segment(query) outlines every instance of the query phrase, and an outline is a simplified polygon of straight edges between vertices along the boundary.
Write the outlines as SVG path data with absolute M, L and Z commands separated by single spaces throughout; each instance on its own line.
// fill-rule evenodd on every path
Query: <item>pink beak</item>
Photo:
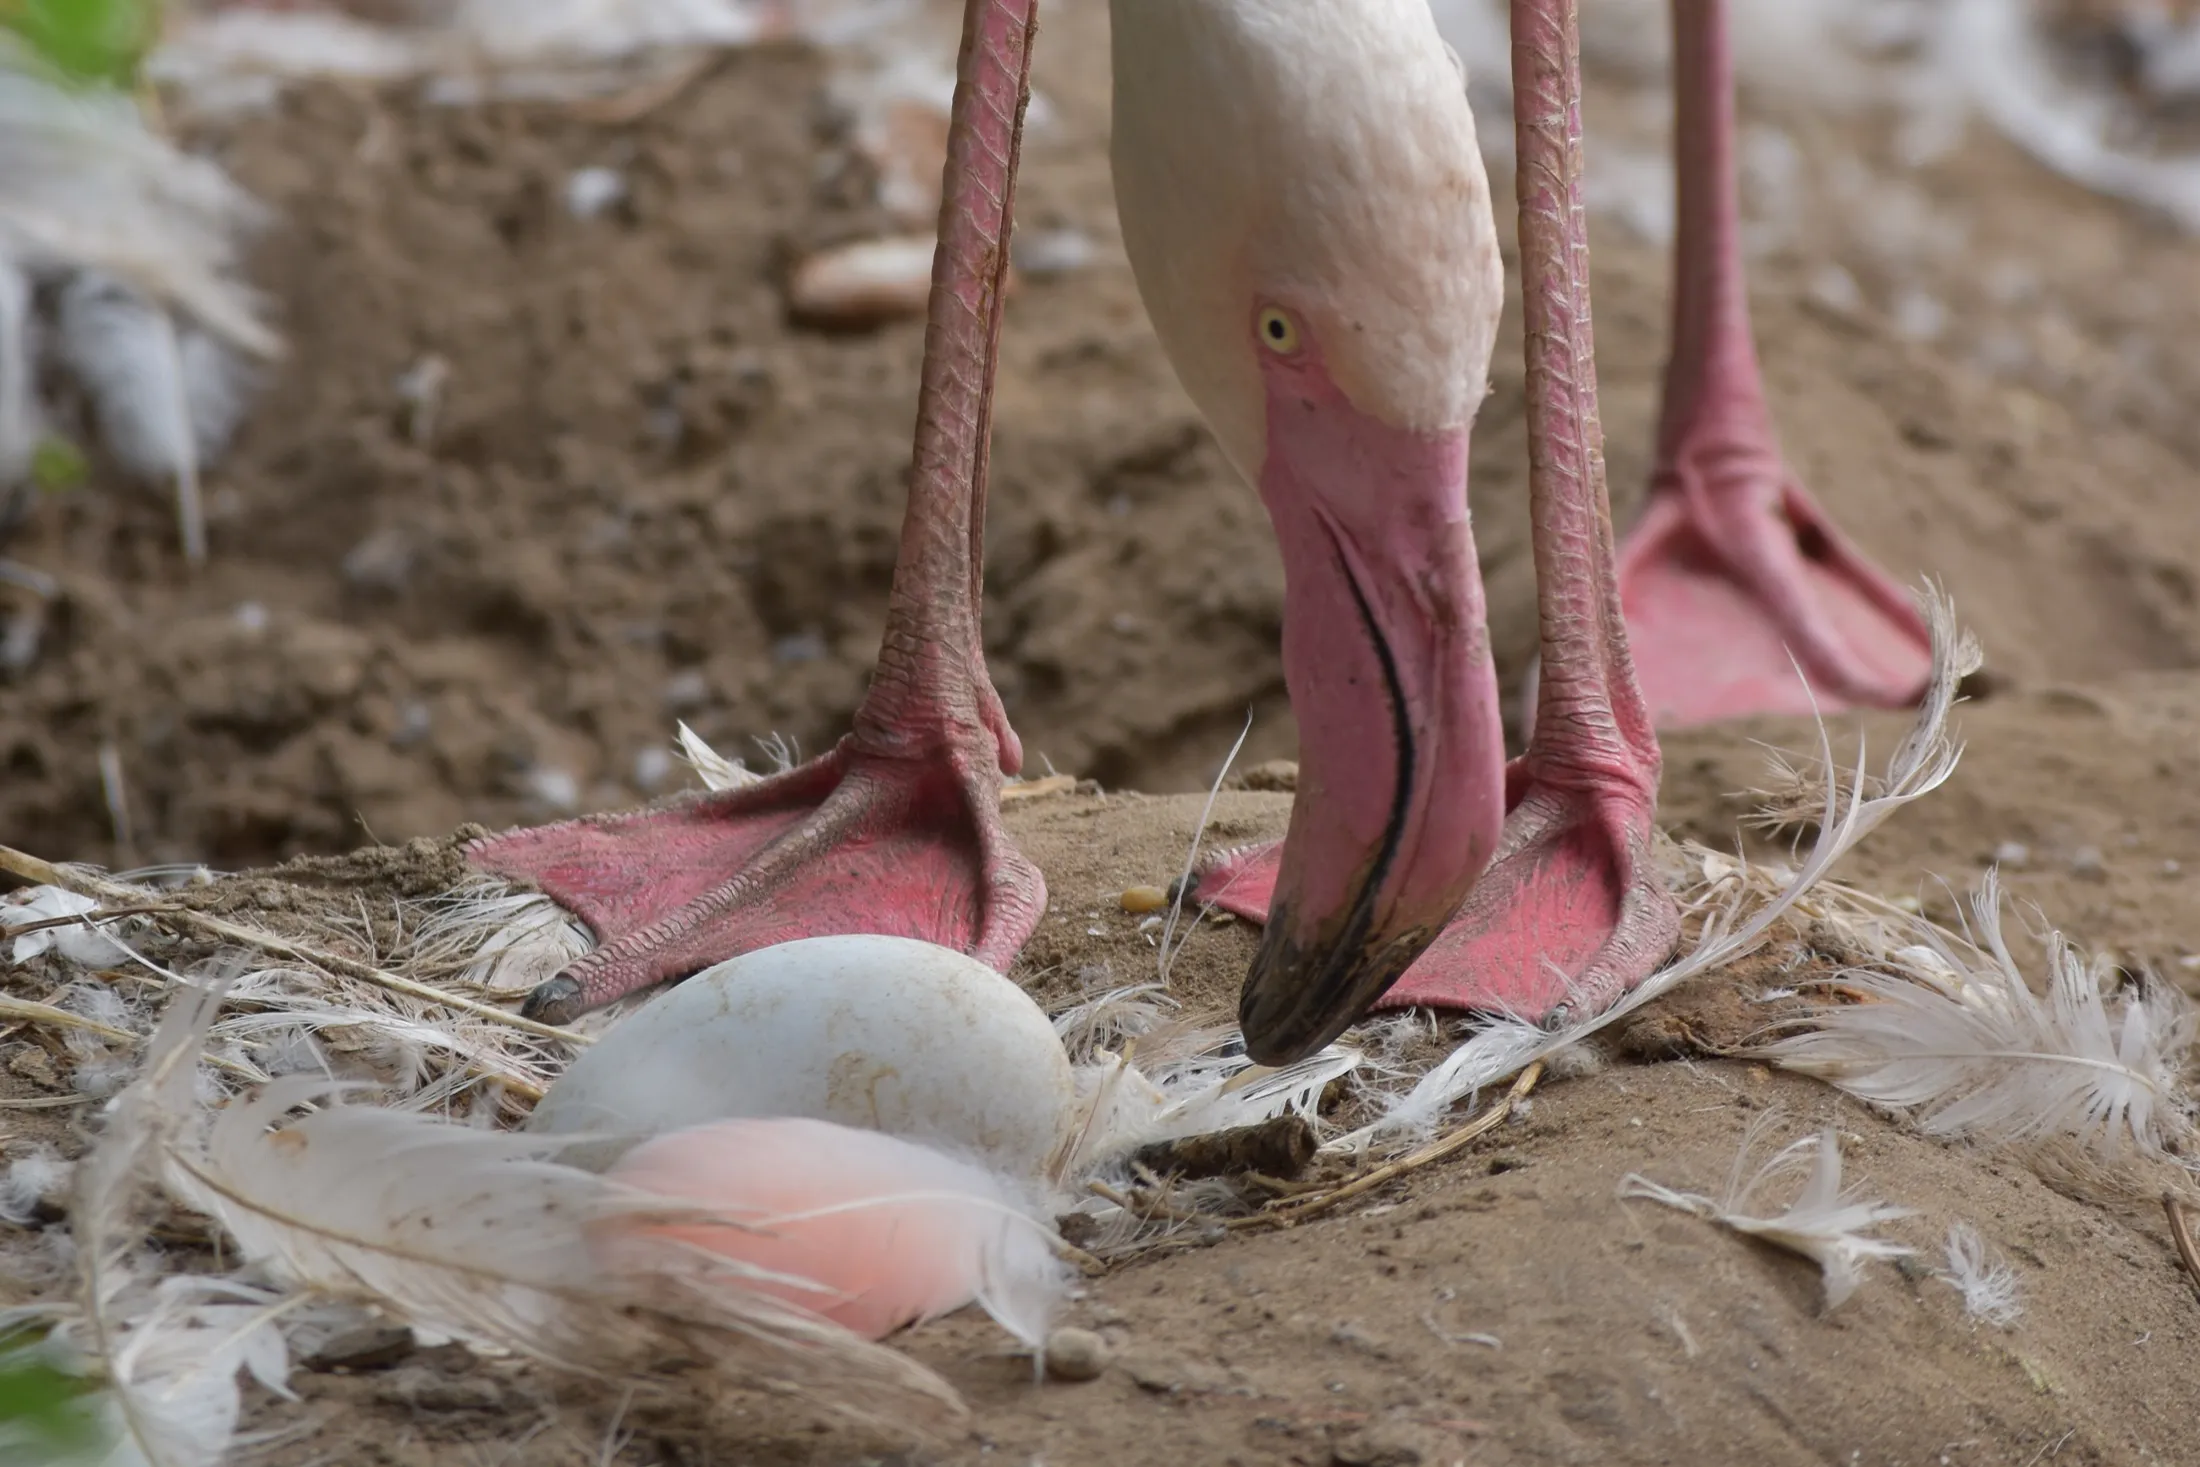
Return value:
M 1356 1021 L 1442 931 L 1494 854 L 1505 812 L 1502 727 L 1467 503 L 1467 428 L 1423 436 L 1355 409 L 1316 360 L 1267 360 L 1267 455 L 1259 489 L 1278 537 L 1286 572 L 1283 666 L 1301 737 L 1299 782 L 1270 915 L 1240 999 L 1247 1053 L 1262 1063 L 1283 1064 L 1319 1049 Z

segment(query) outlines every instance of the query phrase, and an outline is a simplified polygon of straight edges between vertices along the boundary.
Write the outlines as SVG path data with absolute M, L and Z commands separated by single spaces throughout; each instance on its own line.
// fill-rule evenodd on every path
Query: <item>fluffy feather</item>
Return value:
M 261 302 L 236 276 L 241 239 L 261 219 L 258 207 L 212 162 L 183 154 L 146 128 L 134 101 L 126 96 L 63 89 L 0 65 L 0 250 L 34 275 L 64 276 L 82 269 L 118 279 L 155 304 L 178 312 L 245 353 L 274 356 L 279 341 L 262 319 Z
M 4 1174 L 0 1174 L 0 1220 L 20 1225 L 29 1222 L 37 1212 L 41 1202 L 59 1192 L 71 1179 L 75 1164 L 55 1153 L 50 1147 L 37 1146 L 10 1161 Z
M 413 961 L 454 971 L 449 986 L 463 992 L 479 992 L 501 999 L 524 995 L 590 950 L 595 940 L 578 919 L 541 893 L 514 891 L 500 883 L 482 881 L 477 888 L 465 887 L 429 901 L 414 925 Z
M 679 1240 L 773 1277 L 739 1283 L 873 1339 L 975 1302 L 1025 1344 L 1038 1349 L 1066 1293 L 1068 1278 L 1052 1247 L 1052 1230 L 1036 1218 L 1033 1200 L 988 1170 L 911 1141 L 807 1118 L 727 1120 L 655 1138 L 627 1153 L 609 1174 L 611 1181 L 711 1209 L 712 1220 L 605 1228 L 613 1252 L 638 1236 Z
M 1738 960 L 1761 945 L 1800 899 L 1827 876 L 1834 864 L 1895 811 L 1940 787 L 1954 771 L 1962 749 L 1949 738 L 1947 726 L 1959 683 L 1982 663 L 1977 640 L 1957 625 L 1952 604 L 1930 586 L 1922 597 L 1931 632 L 1934 672 L 1914 720 L 1874 788 L 1867 785 L 1862 749 L 1846 795 L 1836 774 L 1830 739 L 1820 725 L 1824 791 L 1818 836 L 1807 859 L 1778 892 L 1741 919 L 1741 904 L 1750 891 L 1746 869 L 1737 865 L 1730 903 L 1707 916 L 1695 947 L 1605 1011 L 1552 1031 L 1519 1019 L 1501 1019 L 1484 1028 L 1432 1069 L 1373 1122 L 1324 1145 L 1325 1153 L 1353 1153 L 1376 1143 L 1424 1137 L 1459 1100 L 1603 1029 L 1687 981 Z
M 762 776 L 747 769 L 743 761 L 724 758 L 682 721 L 678 724 L 676 740 L 680 755 L 696 772 L 707 790 L 715 792 L 759 782 Z
M 340 1086 L 303 1077 L 277 1081 L 230 1105 L 201 1139 L 182 1135 L 173 1123 L 157 1133 L 163 1180 L 179 1201 L 221 1222 L 245 1257 L 287 1289 L 370 1305 L 423 1331 L 514 1352 L 574 1373 L 640 1377 L 675 1359 L 704 1362 L 685 1379 L 703 1391 L 777 1381 L 845 1414 L 893 1420 L 918 1430 L 959 1418 L 961 1405 L 948 1386 L 913 1362 L 737 1286 L 754 1272 L 671 1245 L 627 1248 L 612 1267 L 593 1247 L 593 1230 L 620 1219 L 691 1220 L 703 1215 L 540 1159 L 546 1142 L 369 1106 L 334 1106 L 285 1122 L 298 1107 L 330 1102 Z M 197 1053 L 215 1004 L 209 995 L 181 990 L 153 1059 L 153 1073 L 189 1069 L 173 1056 Z M 171 1115 L 188 1115 L 193 1108 L 170 1097 Z
M 169 314 L 120 281 L 87 271 L 68 281 L 59 293 L 57 353 L 93 399 L 105 445 L 124 469 L 143 480 L 174 484 L 184 553 L 193 563 L 205 560 L 205 530 L 198 473 L 205 454 L 182 340 Z M 196 395 L 233 427 L 236 393 L 222 385 L 202 386 Z M 210 345 L 194 354 L 201 371 L 220 362 Z
M 1964 1222 L 1952 1225 L 1943 1248 L 1947 1266 L 1939 1276 L 1961 1293 L 1967 1314 L 2006 1329 L 2022 1314 L 2015 1272 L 2000 1255 L 1991 1253 L 1977 1229 Z
M 1058 1012 L 1052 1022 L 1078 1069 L 1079 1119 L 1073 1124 L 1079 1138 L 1064 1169 L 1064 1176 L 1084 1175 L 1105 1167 L 1140 1145 L 1250 1126 L 1293 1111 L 1312 1119 L 1327 1084 L 1356 1071 L 1364 1061 L 1360 1050 L 1336 1045 L 1279 1070 L 1252 1064 L 1235 1029 L 1186 1022 L 1161 984 L 1140 984 L 1108 990 Z
M 19 965 L 52 951 L 68 962 L 86 968 L 112 967 L 125 959 L 124 951 L 95 925 L 85 924 L 44 927 L 13 937 L 8 958 Z M 99 902 L 55 886 L 41 886 L 14 892 L 0 898 L 0 928 L 33 926 L 65 917 L 82 916 L 97 910 Z
M 2115 94 L 2082 89 L 2060 80 L 2029 8 L 2000 0 L 1950 0 L 1932 51 L 1939 68 L 2004 135 L 2047 167 L 2086 188 L 2163 212 L 2187 229 L 2200 230 L 2200 158 L 2147 158 L 2111 141 L 2122 122 Z
M 194 1107 L 192 1080 L 207 1001 L 195 991 L 164 1018 L 140 1079 L 117 1096 L 101 1139 L 78 1167 L 72 1218 L 78 1273 L 78 1312 L 59 1324 L 63 1341 L 96 1357 L 108 1382 L 106 1412 L 121 1443 L 106 1460 L 116 1467 L 214 1467 L 225 1461 L 241 1410 L 237 1373 L 245 1369 L 270 1390 L 284 1393 L 289 1361 L 270 1294 L 222 1279 L 155 1278 L 141 1271 L 142 1213 L 163 1152 Z
M 1758 1051 L 1773 1063 L 1826 1081 L 1861 1099 L 1908 1115 L 1928 1134 L 2025 1151 L 2069 1146 L 2096 1163 L 2114 1165 L 2134 1154 L 2157 1157 L 2195 1133 L 2191 1102 L 2181 1086 L 2196 1030 L 2193 1008 L 2167 987 L 2123 991 L 2112 1003 L 2103 993 L 2105 974 L 2057 933 L 2048 934 L 2046 995 L 2034 995 L 2003 936 L 1999 879 L 1990 871 L 1972 902 L 1973 942 L 1919 923 L 1919 946 L 1894 955 L 1903 972 L 1848 971 L 1840 984 L 1865 1002 L 1824 1000 L 1795 1021 L 1806 1028 Z
M 1830 1126 L 1820 1136 L 1803 1138 L 1778 1151 L 1745 1182 L 1739 1176 L 1751 1148 L 1746 1138 L 1723 1203 L 1697 1193 L 1679 1192 L 1632 1173 L 1622 1180 L 1621 1198 L 1651 1200 L 1695 1215 L 1811 1259 L 1821 1268 L 1827 1310 L 1840 1306 L 1861 1282 L 1863 1264 L 1872 1259 L 1907 1256 L 1913 1249 L 1863 1234 L 1883 1222 L 1911 1215 L 1913 1210 L 1842 1196 L 1838 1135 Z M 1801 1192 L 1784 1211 L 1768 1218 L 1751 1212 L 1760 1190 L 1771 1180 L 1799 1166 L 1808 1157 L 1813 1169 Z

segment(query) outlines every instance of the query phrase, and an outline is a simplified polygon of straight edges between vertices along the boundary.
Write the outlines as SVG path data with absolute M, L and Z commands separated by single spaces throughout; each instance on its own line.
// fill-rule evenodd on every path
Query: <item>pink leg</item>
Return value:
M 1011 193 L 1028 87 L 1037 0 L 969 0 L 955 95 L 939 249 L 936 256 L 909 499 L 878 667 L 851 734 L 827 756 L 759 784 L 655 810 L 586 819 L 484 839 L 468 853 L 484 870 L 533 883 L 586 920 L 603 944 L 531 994 L 527 1012 L 554 1022 L 747 951 L 801 937 L 856 932 L 916 937 L 960 949 L 1004 970 L 1034 929 L 1046 903 L 1043 877 L 1009 842 L 999 818 L 1000 775 L 1018 770 L 1022 753 L 984 667 L 979 625 L 989 415 L 1011 224 Z
M 1595 382 L 1582 176 L 1577 0 L 1511 0 L 1530 423 L 1530 485 L 1542 655 L 1536 731 L 1526 754 L 1508 769 L 1508 815 L 1496 857 L 1449 926 L 1374 1007 L 1428 1006 L 1509 1013 L 1543 1021 L 1606 1007 L 1663 963 L 1679 936 L 1679 914 L 1648 861 L 1661 759 L 1648 710 L 1637 687 L 1619 601 Z M 1265 920 L 1277 870 L 1275 847 L 1227 856 L 1202 875 L 1198 897 L 1255 920 Z
M 1808 712 L 1814 706 L 1795 670 L 1799 662 L 1820 709 L 1910 704 L 1926 685 L 1930 659 L 1927 628 L 1909 597 L 1839 532 L 1785 466 L 1777 446 L 1751 334 L 1739 241 L 1734 152 L 1734 91 L 1725 0 L 1673 0 L 1678 211 L 1672 345 L 1650 504 L 1620 553 L 1621 593 L 1644 691 L 1660 726 L 1681 726 L 1762 712 Z

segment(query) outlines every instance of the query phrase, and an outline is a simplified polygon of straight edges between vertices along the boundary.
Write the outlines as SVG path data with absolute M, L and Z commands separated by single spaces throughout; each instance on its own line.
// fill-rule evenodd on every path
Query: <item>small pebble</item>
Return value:
M 333 1336 L 306 1358 L 307 1368 L 319 1371 L 372 1371 L 388 1369 L 402 1362 L 414 1353 L 417 1341 L 408 1327 L 377 1324 L 350 1329 Z
M 637 752 L 635 757 L 632 778 L 636 788 L 645 793 L 652 793 L 663 786 L 673 773 L 673 757 L 669 751 L 654 745 Z
M 1111 1353 L 1106 1341 L 1095 1332 L 1075 1327 L 1061 1327 L 1050 1333 L 1045 1345 L 1046 1368 L 1050 1377 L 1062 1382 L 1086 1382 L 1097 1378 L 1106 1370 Z
M 1127 912 L 1137 914 L 1151 913 L 1164 909 L 1168 904 L 1168 894 L 1163 888 L 1149 885 L 1135 885 L 1124 890 L 1119 897 L 1120 906 Z
M 467 1376 L 448 1378 L 414 1367 L 402 1367 L 386 1378 L 376 1397 L 390 1404 L 429 1413 L 502 1412 L 510 1409 L 508 1394 L 496 1380 Z
M 565 193 L 566 208 L 577 220 L 594 218 L 625 198 L 627 191 L 626 181 L 618 171 L 607 167 L 594 166 L 578 169 L 567 177 Z
M 928 303 L 935 240 L 927 235 L 867 240 L 831 249 L 806 259 L 791 274 L 787 287 L 788 302 L 796 318 L 817 324 L 846 328 L 876 325 L 892 319 L 922 315 Z
M 690 668 L 674 674 L 665 682 L 662 696 L 668 709 L 676 713 L 692 711 L 704 707 L 711 699 L 711 690 L 707 676 L 699 669 Z
M 579 781 L 571 772 L 554 766 L 538 765 L 527 771 L 524 777 L 524 786 L 529 796 L 556 811 L 568 812 L 578 808 L 580 801 Z
M 1075 272 L 1089 266 L 1097 256 L 1097 249 L 1089 238 L 1075 229 L 1055 229 L 1015 235 L 1013 256 L 1016 266 L 1026 274 L 1036 277 L 1056 276 Z
M 2026 865 L 2030 856 L 2029 847 L 2021 842 L 2011 841 L 2004 841 L 1995 848 L 1992 859 L 1996 865 L 2014 868 Z
M 54 1090 L 62 1088 L 62 1082 L 49 1055 L 43 1050 L 34 1046 L 26 1046 L 11 1059 L 8 1065 L 9 1072 L 45 1089 Z
M 2071 856 L 2070 867 L 2071 874 L 2078 879 L 2097 882 L 2106 880 L 2107 873 L 2103 856 L 2099 848 L 2089 846 L 2080 848 Z

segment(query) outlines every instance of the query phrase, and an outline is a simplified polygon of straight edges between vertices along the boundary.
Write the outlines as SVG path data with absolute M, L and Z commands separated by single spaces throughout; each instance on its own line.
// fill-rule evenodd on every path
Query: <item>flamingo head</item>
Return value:
M 1114 173 L 1126 248 L 1155 328 L 1184 386 L 1270 514 L 1286 570 L 1283 666 L 1301 740 L 1299 783 L 1269 921 L 1242 995 L 1241 1022 L 1251 1055 L 1277 1064 L 1320 1048 L 1362 1015 L 1441 931 L 1493 854 L 1504 815 L 1503 739 L 1466 497 L 1468 436 L 1486 385 L 1504 288 L 1490 195 L 1459 63 L 1437 34 L 1426 0 L 1112 0 L 1115 89 Z

